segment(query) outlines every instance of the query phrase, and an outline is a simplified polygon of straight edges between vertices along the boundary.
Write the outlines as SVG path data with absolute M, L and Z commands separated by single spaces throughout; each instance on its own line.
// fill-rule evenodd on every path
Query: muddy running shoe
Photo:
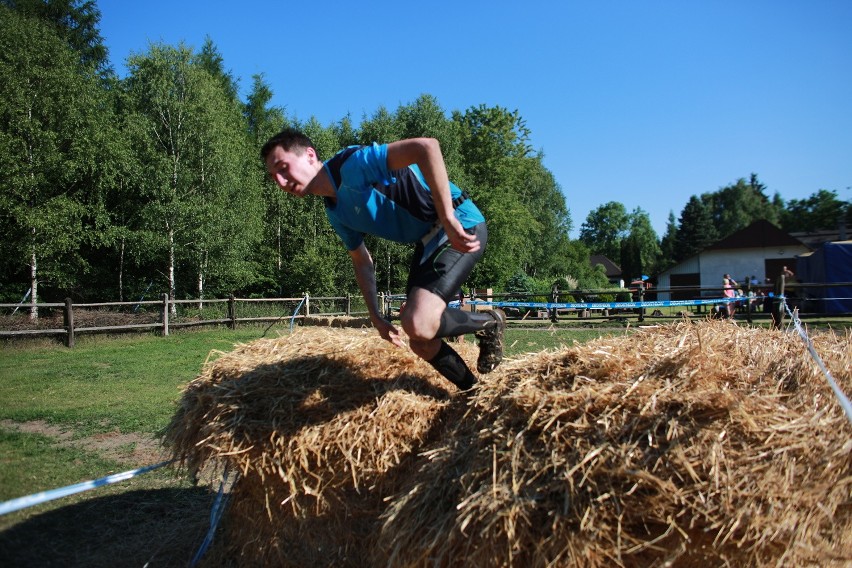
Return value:
M 502 309 L 497 308 L 488 312 L 497 322 L 493 325 L 489 324 L 486 328 L 475 333 L 479 340 L 479 346 L 480 350 L 477 362 L 477 369 L 479 373 L 484 374 L 492 371 L 501 363 L 503 356 L 503 338 L 506 325 L 506 316 Z

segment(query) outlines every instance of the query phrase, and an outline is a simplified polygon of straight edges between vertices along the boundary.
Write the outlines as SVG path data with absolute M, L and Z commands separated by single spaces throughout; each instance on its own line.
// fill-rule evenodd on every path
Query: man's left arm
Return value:
M 401 169 L 416 163 L 430 189 L 439 219 L 453 247 L 462 252 L 474 252 L 480 249 L 480 241 L 473 235 L 468 234 L 455 216 L 446 168 L 438 141 L 432 138 L 413 138 L 387 144 L 387 163 L 390 170 Z

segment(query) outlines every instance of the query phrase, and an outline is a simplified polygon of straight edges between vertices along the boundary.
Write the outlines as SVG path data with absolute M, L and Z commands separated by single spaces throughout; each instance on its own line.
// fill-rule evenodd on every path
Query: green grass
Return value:
M 622 334 L 630 331 L 619 329 L 589 329 L 565 328 L 516 329 L 510 327 L 506 329 L 505 342 L 505 353 L 509 357 L 546 350 L 558 349 L 562 347 L 569 347 L 577 343 L 583 343 L 600 337 L 604 335 Z
M 0 351 L 0 401 L 0 419 L 19 421 L 42 420 L 74 429 L 80 435 L 109 431 L 154 433 L 164 427 L 172 414 L 182 386 L 196 376 L 212 350 L 229 351 L 235 343 L 256 340 L 264 331 L 258 328 L 246 328 L 233 331 L 222 329 L 176 333 L 165 338 L 152 335 L 127 335 L 114 337 L 90 336 L 81 337 L 74 349 L 68 349 L 59 344 L 41 341 L 35 342 L 6 343 Z
M 48 436 L 38 434 L 14 432 L 0 428 L 0 502 L 126 471 L 146 464 L 130 466 L 105 458 L 96 452 L 66 445 Z M 109 499 L 129 491 L 173 489 L 184 489 L 192 487 L 188 480 L 176 474 L 174 470 L 162 468 L 130 480 L 75 494 L 32 507 L 19 510 L 0 517 L 0 531 L 43 517 L 64 508 L 70 508 L 94 499 L 100 500 Z
M 0 429 L 0 447 L 3 451 L 0 460 L 0 501 L 11 499 L 20 496 L 13 488 L 25 487 L 34 492 L 47 490 L 73 483 L 83 479 L 102 476 L 104 472 L 108 472 L 115 469 L 116 463 L 101 458 L 96 454 L 73 448 L 55 446 L 56 441 L 46 436 L 6 431 Z

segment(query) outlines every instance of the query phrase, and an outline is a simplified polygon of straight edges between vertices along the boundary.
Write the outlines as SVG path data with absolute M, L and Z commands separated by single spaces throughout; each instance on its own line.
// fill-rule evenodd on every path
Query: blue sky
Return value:
M 435 96 L 447 113 L 483 104 L 518 110 L 567 199 L 576 235 L 589 212 L 608 201 L 619 201 L 630 211 L 638 207 L 648 212 L 658 235 L 662 237 L 670 210 L 677 218 L 690 196 L 713 191 L 756 173 L 770 196 L 778 192 L 785 200 L 805 198 L 820 189 L 836 190 L 841 199 L 852 200 L 852 2 L 845 0 L 742 0 L 462 1 L 405 2 L 400 0 L 303 2 L 191 0 L 151 1 L 97 0 L 102 14 L 100 28 L 114 66 L 122 77 L 127 56 L 146 51 L 150 42 L 183 43 L 199 49 L 208 35 L 222 54 L 226 68 L 239 80 L 244 96 L 254 74 L 262 73 L 275 94 L 273 103 L 301 121 L 314 116 L 326 126 L 349 114 L 356 125 L 383 105 L 391 111 L 425 93 Z

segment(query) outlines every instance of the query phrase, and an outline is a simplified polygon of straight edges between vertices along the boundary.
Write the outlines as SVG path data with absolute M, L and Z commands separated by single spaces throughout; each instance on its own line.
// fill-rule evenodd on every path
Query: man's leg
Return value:
M 431 364 L 438 372 L 462 390 L 467 390 L 475 384 L 476 380 L 464 361 L 456 351 L 440 338 L 435 336 L 440 325 L 441 315 L 446 310 L 446 303 L 440 296 L 421 288 L 412 288 L 409 292 L 404 310 L 401 314 L 401 324 L 409 338 L 410 347 L 414 353 Z
M 410 290 L 406 303 L 406 307 L 401 316 L 402 326 L 409 338 L 412 350 L 419 356 L 431 364 L 448 379 L 464 389 L 470 388 L 475 380 L 461 357 L 441 339 L 473 332 L 479 338 L 480 350 L 476 369 L 481 373 L 489 373 L 501 362 L 503 354 L 502 340 L 505 327 L 505 314 L 500 309 L 479 313 L 475 313 L 452 309 L 447 309 L 445 300 L 438 295 L 421 288 L 414 288 Z
M 502 358 L 502 340 L 505 327 L 505 315 L 501 310 L 479 313 L 447 309 L 447 304 L 454 298 L 476 263 L 482 256 L 487 240 L 487 229 L 484 222 L 466 231 L 477 236 L 481 244 L 480 250 L 473 253 L 463 253 L 453 249 L 447 241 L 437 247 L 428 258 L 423 258 L 424 248 L 422 243 L 418 245 L 413 256 L 407 289 L 406 310 L 401 314 L 402 326 L 409 338 L 412 350 L 435 367 L 448 379 L 458 385 L 472 385 L 476 380 L 461 357 L 442 339 L 474 332 L 480 340 L 480 351 L 477 366 L 480 373 L 487 373 L 494 369 Z

